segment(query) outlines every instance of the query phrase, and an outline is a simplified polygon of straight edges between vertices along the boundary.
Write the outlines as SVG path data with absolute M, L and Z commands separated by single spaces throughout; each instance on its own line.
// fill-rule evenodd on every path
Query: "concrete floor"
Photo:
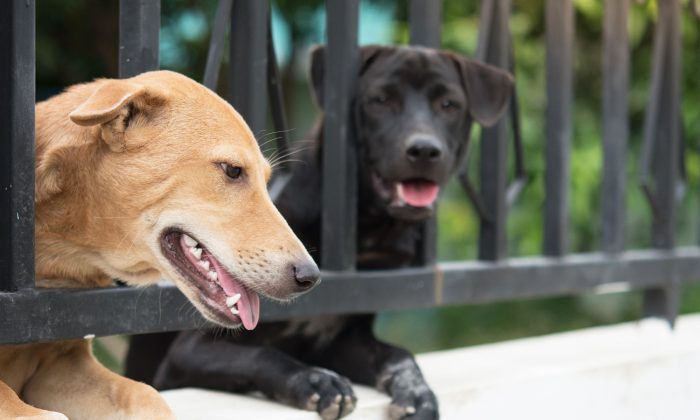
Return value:
M 467 348 L 419 355 L 418 360 L 426 377 L 439 398 L 442 419 L 467 419 L 510 420 L 514 419 L 621 420 L 627 419 L 694 420 L 700 412 L 700 315 L 680 317 L 676 330 L 672 332 L 663 321 L 650 320 Z M 163 392 L 164 396 L 181 420 L 248 418 L 257 420 L 296 419 L 318 419 L 316 414 L 286 407 L 258 397 L 236 395 L 193 389 Z M 346 419 L 386 419 L 389 398 L 371 389 L 356 385 L 358 409 Z

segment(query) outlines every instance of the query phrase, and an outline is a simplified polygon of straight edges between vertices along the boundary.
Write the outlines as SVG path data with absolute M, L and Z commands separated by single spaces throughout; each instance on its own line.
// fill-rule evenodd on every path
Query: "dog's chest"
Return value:
M 399 223 L 391 220 L 386 223 L 379 223 L 369 218 L 360 221 L 358 240 L 358 247 L 357 266 L 361 269 L 389 269 L 409 266 L 416 254 L 416 250 L 420 234 L 419 225 L 410 223 Z
M 324 347 L 334 340 L 344 327 L 346 318 L 339 316 L 328 316 L 321 317 L 290 320 L 282 332 L 282 337 L 302 337 L 308 340 L 312 341 L 314 347 L 319 348 Z

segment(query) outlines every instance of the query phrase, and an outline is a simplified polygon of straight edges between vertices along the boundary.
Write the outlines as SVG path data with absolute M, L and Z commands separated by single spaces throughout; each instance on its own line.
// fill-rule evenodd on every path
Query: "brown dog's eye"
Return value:
M 219 163 L 219 165 L 223 171 L 230 179 L 235 180 L 240 178 L 243 172 L 242 168 L 238 166 L 234 166 L 227 163 Z

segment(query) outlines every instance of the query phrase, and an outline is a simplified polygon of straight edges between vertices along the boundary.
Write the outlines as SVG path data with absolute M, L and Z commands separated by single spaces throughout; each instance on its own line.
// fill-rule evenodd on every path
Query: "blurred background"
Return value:
M 383 313 L 376 327 L 379 336 L 417 352 L 451 348 L 632 320 L 640 315 L 641 297 L 636 291 L 549 299 Z M 600 237 L 599 208 L 602 170 L 601 109 L 602 0 L 575 0 L 576 22 L 575 55 L 575 96 L 571 155 L 570 224 L 569 250 L 573 253 L 597 251 Z M 118 39 L 118 0 L 43 0 L 37 3 L 37 100 L 41 100 L 61 91 L 66 86 L 100 77 L 117 77 Z M 543 229 L 545 77 L 544 0 L 516 0 L 511 17 L 522 130 L 529 183 L 508 217 L 509 252 L 511 256 L 540 255 Z M 272 0 L 273 32 L 283 79 L 291 140 L 303 140 L 319 111 L 312 101 L 307 81 L 309 47 L 324 42 L 325 22 L 322 0 Z M 628 249 L 650 247 L 651 220 L 649 207 L 636 183 L 644 112 L 648 95 L 656 1 L 632 1 L 629 19 L 631 65 L 629 106 L 630 138 L 626 232 Z M 689 12 L 687 0 L 683 0 L 682 28 L 683 48 L 682 111 L 686 150 L 687 188 L 678 213 L 678 245 L 696 244 L 700 238 L 699 205 L 700 156 L 697 149 L 700 138 L 700 21 Z M 202 81 L 211 27 L 217 4 L 215 0 L 162 0 L 160 39 L 161 68 L 177 71 Z M 439 260 L 475 259 L 477 251 L 478 219 L 456 181 L 446 190 L 439 208 Z M 360 11 L 359 43 L 404 44 L 408 42 L 407 1 L 390 0 L 362 0 Z M 478 28 L 478 0 L 444 0 L 442 36 L 443 47 L 471 56 L 475 53 Z M 700 284 L 685 286 L 681 306 L 682 313 L 700 311 Z M 97 352 L 109 366 L 119 370 L 119 360 L 103 349 L 123 347 L 123 339 L 109 339 L 97 343 Z M 228 63 L 226 57 L 220 73 L 219 93 L 227 92 Z M 478 127 L 471 133 L 474 139 L 471 165 L 478 168 Z

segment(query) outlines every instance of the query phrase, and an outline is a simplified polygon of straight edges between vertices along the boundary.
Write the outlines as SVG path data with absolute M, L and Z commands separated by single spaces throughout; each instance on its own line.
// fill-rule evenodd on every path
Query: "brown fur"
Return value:
M 295 261 L 312 261 L 272 203 L 265 188 L 271 171 L 246 123 L 225 101 L 192 80 L 172 72 L 161 71 L 142 74 L 129 80 L 101 80 L 72 87 L 65 92 L 36 106 L 36 276 L 41 287 L 108 287 L 116 277 L 138 287 L 169 277 L 207 318 L 230 327 L 202 299 L 198 290 L 171 265 L 161 252 L 160 237 L 166 227 L 176 226 L 194 234 L 242 284 L 269 297 L 284 299 L 296 290 L 290 266 Z M 50 343 L 0 346 L 0 418 L 22 416 L 41 418 L 63 418 L 58 414 L 35 408 L 64 413 L 72 419 L 119 418 L 173 418 L 168 408 L 153 388 L 118 376 L 97 363 L 86 340 Z M 242 182 L 231 182 L 216 163 L 225 162 L 244 168 Z

